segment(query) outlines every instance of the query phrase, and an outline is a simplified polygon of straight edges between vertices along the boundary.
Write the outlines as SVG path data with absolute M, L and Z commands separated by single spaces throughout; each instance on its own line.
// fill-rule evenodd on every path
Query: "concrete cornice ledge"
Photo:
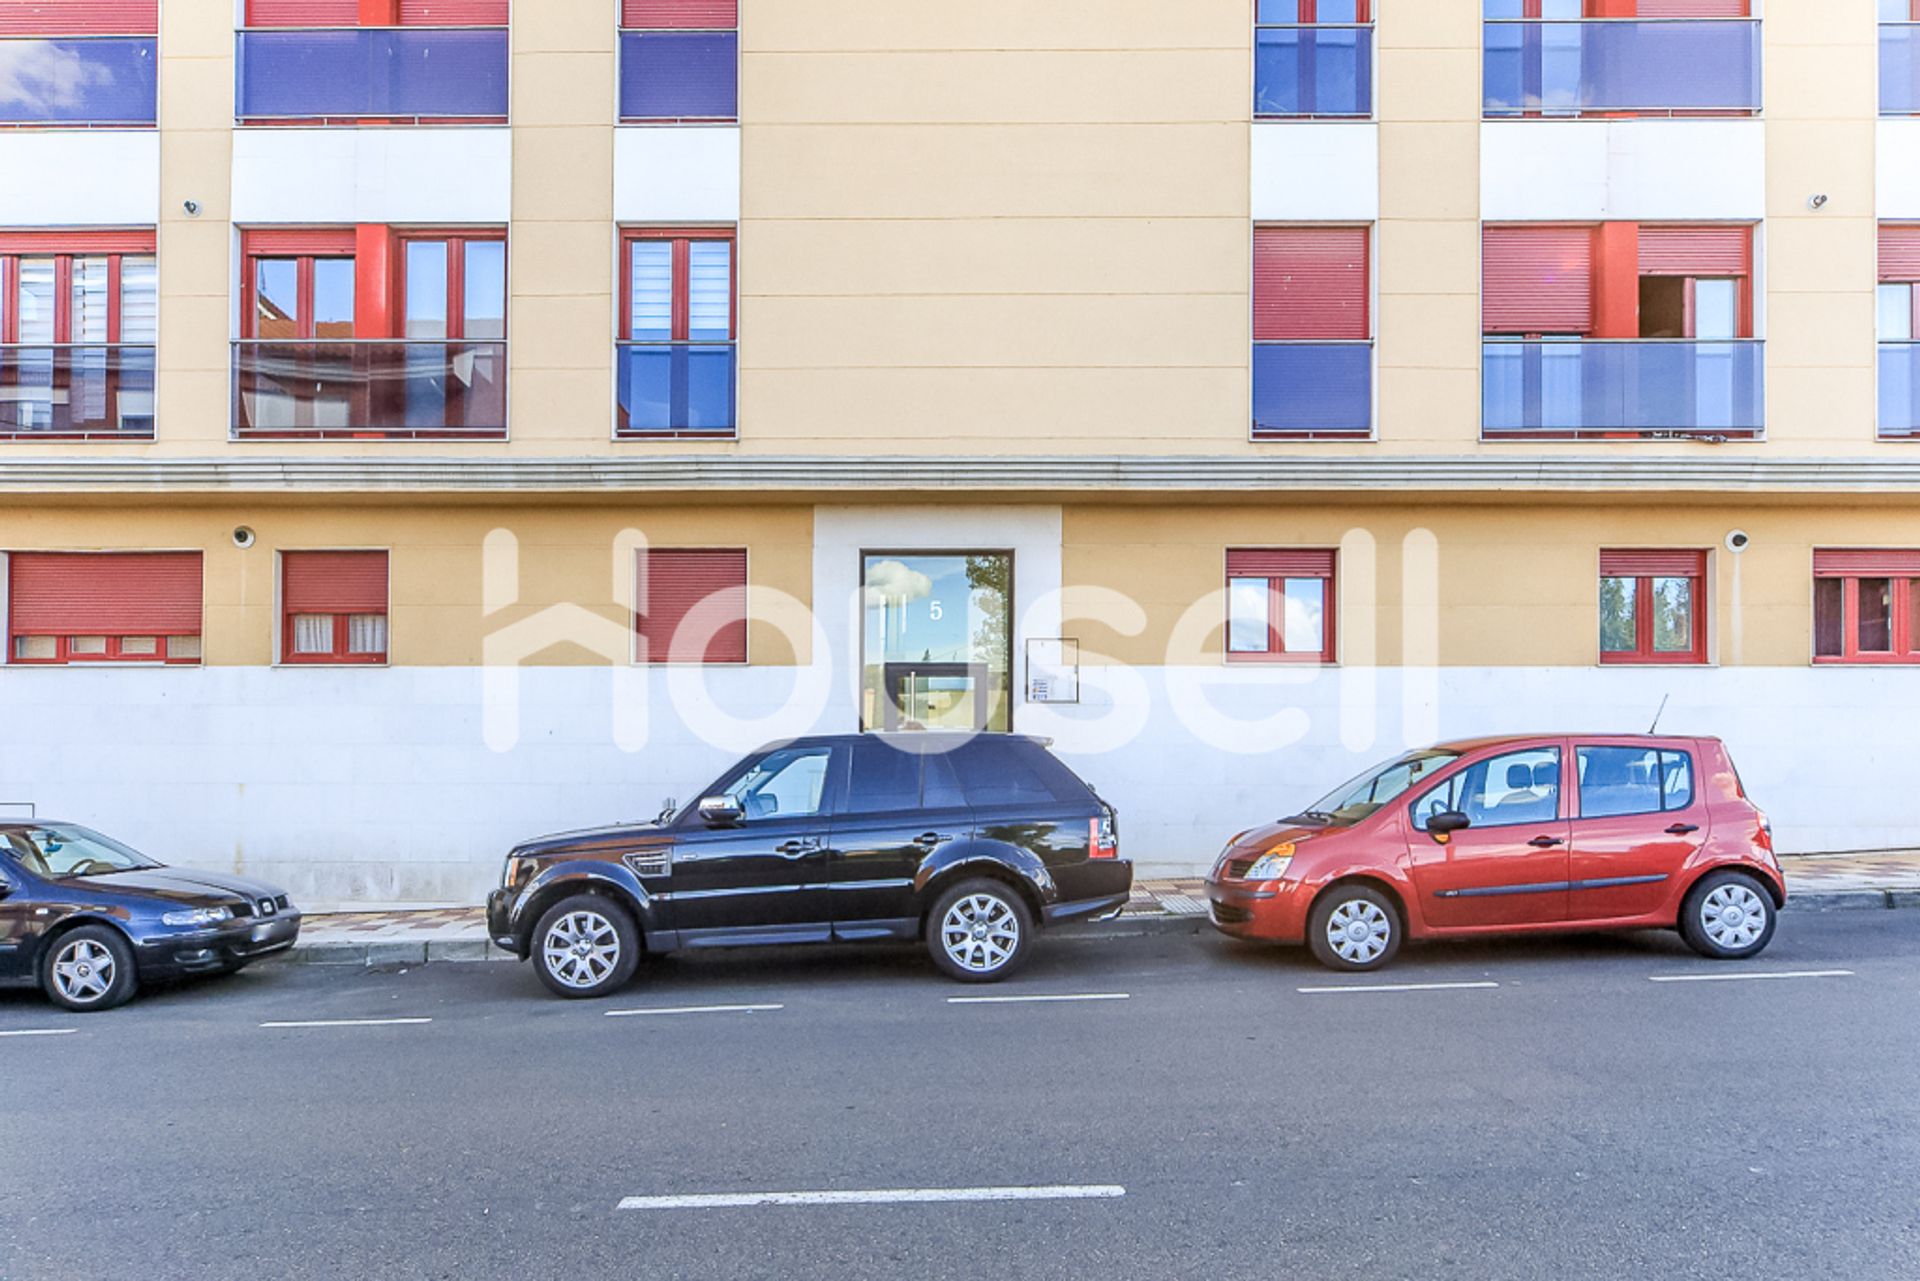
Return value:
M 411 457 L 138 458 L 70 456 L 0 460 L 0 493 L 16 495 L 95 493 L 195 494 L 372 492 L 576 494 L 598 492 L 707 493 L 718 491 L 797 494 L 936 492 L 1067 494 L 1077 493 L 1394 492 L 1495 493 L 1500 491 L 1869 494 L 1920 494 L 1920 453 L 1909 459 L 1790 457 L 1566 456 L 1225 457 L 1173 456 L 945 456 Z

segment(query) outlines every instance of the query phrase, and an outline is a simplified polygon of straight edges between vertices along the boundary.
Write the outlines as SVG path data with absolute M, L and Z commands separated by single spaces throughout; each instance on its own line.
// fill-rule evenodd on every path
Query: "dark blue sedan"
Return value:
M 65 822 L 0 822 L 0 985 L 37 985 L 56 1003 L 73 1011 L 102 1011 L 131 999 L 140 983 L 206 973 L 230 973 L 259 958 L 292 947 L 302 918 L 282 890 L 239 876 L 166 867 L 97 832 Z

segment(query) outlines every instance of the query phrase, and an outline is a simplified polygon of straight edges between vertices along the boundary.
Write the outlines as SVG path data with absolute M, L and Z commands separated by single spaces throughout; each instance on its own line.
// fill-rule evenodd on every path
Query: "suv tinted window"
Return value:
M 920 804 L 921 753 L 900 750 L 877 738 L 864 738 L 852 747 L 847 813 L 862 814 L 917 809 Z
M 1604 817 L 1685 809 L 1692 804 L 1694 791 L 1691 757 L 1685 752 L 1633 747 L 1580 747 L 1576 749 L 1580 794 L 1580 814 L 1586 818 Z
M 1078 777 L 1036 743 L 1020 740 L 980 737 L 952 753 L 950 759 L 968 803 L 977 806 L 1084 801 L 1089 799 L 1088 790 Z
M 785 817 L 811 817 L 819 814 L 832 750 L 826 747 L 780 749 L 768 754 L 749 768 L 725 790 L 739 805 L 748 821 Z

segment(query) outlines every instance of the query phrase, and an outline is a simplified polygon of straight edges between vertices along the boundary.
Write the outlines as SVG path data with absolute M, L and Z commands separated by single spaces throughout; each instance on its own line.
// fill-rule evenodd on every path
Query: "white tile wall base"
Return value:
M 1765 133 L 1759 120 L 1654 120 L 1547 120 L 1484 122 L 1481 127 L 1481 217 L 1488 221 L 1559 220 L 1760 220 L 1765 214 Z
M 503 126 L 415 128 L 306 128 L 272 127 L 243 128 L 233 131 L 232 218 L 236 224 L 421 223 L 506 223 L 511 211 L 511 131 Z
M 1299 122 L 1256 122 L 1252 127 L 1252 163 L 1251 214 L 1254 221 L 1374 222 L 1379 216 L 1378 126 L 1372 123 L 1307 121 Z
M 615 746 L 610 668 L 523 669 L 519 743 L 503 753 L 485 746 L 479 668 L 402 668 L 346 671 L 10 668 L 0 676 L 0 802 L 34 802 L 40 815 L 92 823 L 169 862 L 246 871 L 283 884 L 305 901 L 476 902 L 498 874 L 501 856 L 515 840 L 543 832 L 652 815 L 666 794 L 686 800 L 734 757 L 733 749 L 703 742 L 672 704 L 671 672 L 646 671 L 647 737 L 638 751 Z M 1785 851 L 1920 846 L 1920 812 L 1910 803 L 1911 726 L 1886 709 L 1920 705 L 1920 669 L 1478 669 L 1264 672 L 1142 668 L 1085 671 L 1086 703 L 1068 708 L 1022 707 L 1017 729 L 1042 734 L 1122 812 L 1123 847 L 1144 875 L 1200 874 L 1231 833 L 1298 808 L 1404 744 L 1410 720 L 1414 739 L 1551 729 L 1644 731 L 1663 695 L 1671 695 L 1661 729 L 1725 737 L 1751 794 L 1770 812 Z M 766 718 L 750 735 L 768 739 L 848 723 L 838 707 L 809 724 L 781 710 L 796 673 L 767 667 L 704 672 L 712 705 L 732 716 Z M 1219 732 L 1198 730 L 1174 710 L 1215 706 Z M 1215 688 L 1206 704 L 1192 687 L 1196 679 Z
M 159 137 L 156 130 L 0 130 L 0 225 L 15 228 L 82 226 L 154 226 L 159 215 Z
M 1876 121 L 1876 217 L 1883 219 L 1910 220 L 1920 219 L 1920 118 L 1885 118 Z
M 614 218 L 620 223 L 736 223 L 740 216 L 740 131 L 738 126 L 621 126 L 614 131 Z

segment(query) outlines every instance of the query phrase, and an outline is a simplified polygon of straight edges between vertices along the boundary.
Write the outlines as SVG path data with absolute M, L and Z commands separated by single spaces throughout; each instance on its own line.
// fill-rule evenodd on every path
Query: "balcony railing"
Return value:
M 1759 340 L 1529 340 L 1488 338 L 1483 342 L 1483 435 L 1488 438 L 1689 437 L 1754 438 L 1764 430 L 1764 344 Z
M 1259 26 L 1255 32 L 1255 117 L 1371 117 L 1373 101 L 1372 69 L 1373 29 L 1370 25 L 1326 25 Z
M 1878 405 L 1878 434 L 1883 438 L 1906 439 L 1920 438 L 1920 343 L 1909 341 L 1886 341 L 1879 344 Z
M 1905 115 L 1920 114 L 1920 23 L 1882 23 L 1879 30 L 1880 113 L 1884 115 Z
M 235 438 L 498 438 L 506 436 L 506 343 L 498 341 L 362 341 L 244 340 L 233 344 L 233 434 Z
M 0 38 L 0 126 L 151 126 L 156 123 L 157 39 L 151 36 L 77 36 L 52 38 Z
M 505 120 L 508 114 L 508 31 L 503 28 L 359 28 L 243 30 L 236 35 L 236 117 L 245 121 L 367 119 L 408 122 Z
M 738 36 L 733 30 L 623 30 L 620 34 L 619 114 L 622 121 L 730 121 L 737 118 Z
M 1484 112 L 1488 117 L 1608 113 L 1749 114 L 1761 106 L 1761 40 L 1757 19 L 1594 19 L 1574 21 L 1490 20 L 1484 24 Z
M 151 345 L 66 344 L 0 346 L 0 437 L 11 439 L 88 438 L 141 439 L 153 437 L 155 348 Z
M 618 343 L 618 435 L 624 437 L 650 437 L 666 435 L 731 435 L 735 430 L 735 347 L 734 343 L 648 342 Z
M 1253 435 L 1257 438 L 1348 438 L 1368 436 L 1372 428 L 1372 343 L 1363 341 L 1335 342 L 1257 342 L 1253 351 Z

